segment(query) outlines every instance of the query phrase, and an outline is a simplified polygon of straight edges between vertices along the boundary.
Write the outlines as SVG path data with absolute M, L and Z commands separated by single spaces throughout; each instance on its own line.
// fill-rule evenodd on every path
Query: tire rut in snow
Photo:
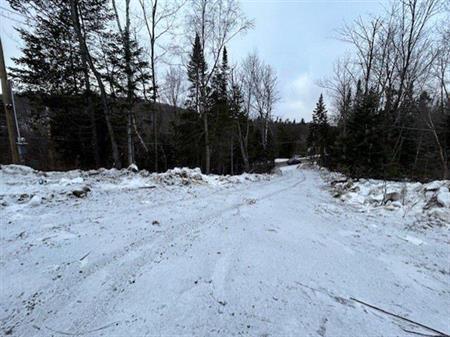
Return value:
M 128 245 L 117 250 L 102 258 L 95 264 L 84 269 L 82 277 L 73 271 L 73 277 L 65 278 L 63 283 L 54 288 L 52 283 L 38 291 L 42 294 L 51 294 L 48 298 L 41 298 L 42 302 L 29 316 L 22 317 L 19 312 L 8 320 L 7 324 L 17 327 L 19 331 L 25 328 L 24 335 L 34 335 L 37 329 L 25 323 L 32 321 L 34 326 L 44 326 L 49 319 L 56 318 L 58 312 L 76 299 L 79 285 L 96 274 L 109 268 L 114 269 L 109 273 L 110 277 L 106 282 L 110 285 L 104 291 L 103 297 L 97 299 L 88 304 L 87 309 L 83 311 L 83 317 L 73 322 L 72 326 L 66 328 L 73 329 L 88 328 L 94 326 L 96 321 L 101 319 L 101 314 L 105 314 L 116 294 L 110 290 L 119 287 L 127 283 L 133 276 L 138 274 L 140 269 L 149 264 L 153 264 L 170 249 L 170 244 L 181 238 L 191 235 L 196 231 L 200 231 L 212 225 L 210 222 L 228 212 L 249 205 L 242 200 L 227 207 L 211 212 L 207 215 L 193 217 L 180 223 L 171 226 L 173 230 L 165 233 L 155 241 L 155 234 L 148 235 L 132 242 Z M 301 180 L 293 179 L 281 179 L 288 182 L 295 180 L 292 184 L 263 195 L 255 200 L 262 200 L 267 199 L 293 188 L 305 181 L 304 174 Z M 226 196 L 240 191 L 241 189 L 224 190 L 225 193 L 212 192 L 195 200 L 202 200 Z M 275 180 L 267 184 L 263 184 L 264 188 L 280 181 Z M 190 199 L 183 199 L 179 201 L 184 204 L 193 201 Z M 138 255 L 130 261 L 126 258 L 132 254 Z M 159 204 L 174 205 L 173 201 Z M 51 309 L 54 315 L 49 316 L 48 310 Z M 125 259 L 122 265 L 118 264 Z M 241 186 L 247 189 L 248 186 Z

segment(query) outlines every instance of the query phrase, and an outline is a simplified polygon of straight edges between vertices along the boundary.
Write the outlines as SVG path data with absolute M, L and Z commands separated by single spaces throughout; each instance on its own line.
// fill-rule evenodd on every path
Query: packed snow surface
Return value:
M 379 183 L 359 181 L 353 191 L 342 187 L 337 198 L 333 197 L 337 190 L 330 190 L 331 176 L 318 170 L 283 167 L 281 175 L 245 175 L 233 177 L 205 176 L 199 170 L 175 169 L 162 174 L 151 174 L 133 169 L 42 173 L 23 166 L 1 166 L 0 175 L 1 280 L 0 299 L 0 328 L 3 335 L 24 336 L 388 336 L 409 336 L 413 333 L 434 335 L 438 333 L 364 305 L 361 301 L 448 334 L 450 330 L 450 253 L 449 226 L 439 217 L 439 225 L 428 224 L 432 210 L 447 214 L 447 182 L 416 186 L 419 193 L 412 194 L 413 186 L 405 186 L 408 193 L 390 194 L 390 201 L 371 190 Z

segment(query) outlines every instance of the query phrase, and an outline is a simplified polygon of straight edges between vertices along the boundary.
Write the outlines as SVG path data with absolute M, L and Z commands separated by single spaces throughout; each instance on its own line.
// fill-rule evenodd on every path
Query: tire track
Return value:
M 14 326 L 16 331 L 24 336 L 36 335 L 36 326 L 44 327 L 46 322 L 50 319 L 48 309 L 52 309 L 55 318 L 58 312 L 76 299 L 80 285 L 96 274 L 109 269 L 114 269 L 109 273 L 110 277 L 105 281 L 110 287 L 103 290 L 102 298 L 89 303 L 87 310 L 83 311 L 83 316 L 68 328 L 72 330 L 85 329 L 95 325 L 96 321 L 100 319 L 102 314 L 106 313 L 116 295 L 111 289 L 126 284 L 132 275 L 136 275 L 146 265 L 155 263 L 161 255 L 166 253 L 170 248 L 172 244 L 183 238 L 191 236 L 194 232 L 203 230 L 214 225 L 212 221 L 226 213 L 249 205 L 241 200 L 227 207 L 210 212 L 206 215 L 192 217 L 183 221 L 174 223 L 167 232 L 163 232 L 155 239 L 155 234 L 148 235 L 134 241 L 102 258 L 93 265 L 86 268 L 81 276 L 73 270 L 66 270 L 74 275 L 69 278 L 65 278 L 63 283 L 54 287 L 52 283 L 38 292 L 52 295 L 40 301 L 42 301 L 29 316 L 24 316 L 18 313 L 6 321 L 2 326 Z M 303 173 L 301 179 L 291 175 L 270 181 L 269 184 L 256 184 L 265 187 L 280 183 L 283 185 L 290 184 L 265 194 L 255 200 L 265 200 L 295 187 L 304 182 L 306 178 Z M 199 198 L 195 198 L 193 202 L 214 198 L 216 202 L 225 201 L 220 199 L 230 197 L 242 199 L 242 191 L 250 186 L 245 184 L 242 188 L 217 192 L 213 191 Z M 172 205 L 176 208 L 185 207 L 187 203 L 192 203 L 193 199 L 182 199 L 180 205 L 172 201 L 168 201 L 160 204 Z M 126 258 L 131 254 L 139 254 L 131 260 Z M 29 325 L 26 321 L 33 322 L 33 326 Z

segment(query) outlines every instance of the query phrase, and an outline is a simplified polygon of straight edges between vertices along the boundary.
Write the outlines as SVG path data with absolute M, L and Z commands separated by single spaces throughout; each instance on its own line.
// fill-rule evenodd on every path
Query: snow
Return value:
M 37 206 L 42 203 L 42 198 L 39 196 L 36 195 L 34 196 L 30 199 L 29 204 L 31 206 Z
M 427 184 L 423 184 L 416 182 L 404 182 L 386 181 L 371 179 L 362 179 L 354 181 L 339 173 L 321 170 L 322 176 L 329 184 L 332 190 L 332 194 L 340 200 L 358 209 L 362 212 L 371 212 L 383 214 L 383 211 L 388 211 L 395 212 L 409 222 L 421 226 L 431 226 L 435 225 L 450 226 L 450 195 L 449 191 L 450 181 L 434 181 Z
M 135 163 L 131 163 L 133 164 L 129 165 L 128 170 L 134 172 L 138 172 L 139 170 L 136 164 Z
M 450 193 L 448 189 L 449 188 L 444 187 L 443 189 L 442 186 L 437 194 L 437 201 L 444 207 L 450 208 Z
M 144 171 L 110 170 L 58 172 L 40 172 L 21 167 L 2 166 L 0 172 L 0 239 L 1 249 L 0 328 L 2 333 L 14 336 L 166 336 L 410 336 L 409 330 L 426 334 L 435 333 L 372 309 L 354 300 L 358 299 L 447 333 L 450 333 L 450 309 L 449 226 L 418 226 L 428 220 L 429 211 L 446 213 L 448 209 L 428 202 L 446 189 L 446 181 L 426 199 L 425 186 L 411 183 L 387 183 L 388 189 L 401 193 L 401 199 L 381 205 L 379 196 L 387 185 L 371 180 L 355 182 L 340 190 L 346 202 L 330 193 L 331 174 L 323 170 L 286 167 L 276 176 L 246 174 L 232 177 L 207 176 L 195 169 L 178 168 L 159 175 Z M 85 197 L 75 197 L 72 191 L 90 188 Z M 40 203 L 31 202 L 36 196 L 42 199 Z M 384 208 L 389 205 L 395 208 L 392 212 Z

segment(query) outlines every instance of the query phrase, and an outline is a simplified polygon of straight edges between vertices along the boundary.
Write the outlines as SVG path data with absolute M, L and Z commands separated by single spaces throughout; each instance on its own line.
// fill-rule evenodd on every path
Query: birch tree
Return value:
M 191 42 L 193 37 L 192 31 L 198 35 L 201 49 L 205 57 L 206 62 L 209 66 L 208 71 L 202 80 L 200 95 L 202 97 L 198 101 L 199 105 L 197 109 L 203 120 L 205 151 L 205 173 L 210 174 L 211 156 L 210 142 L 209 135 L 208 110 L 206 105 L 208 93 L 206 89 L 212 79 L 213 74 L 215 74 L 224 48 L 235 36 L 248 30 L 253 26 L 252 21 L 248 20 L 242 11 L 237 0 L 225 0 L 221 1 L 211 0 L 193 0 L 191 4 L 190 12 L 188 16 L 187 29 Z
M 158 107 L 157 103 L 160 97 L 157 68 L 158 62 L 167 52 L 169 46 L 164 46 L 159 42 L 163 40 L 165 35 L 173 34 L 178 19 L 177 15 L 187 1 L 183 0 L 139 0 L 140 7 L 142 12 L 142 18 L 145 24 L 146 31 L 148 35 L 149 49 L 149 60 L 151 72 L 152 86 L 152 92 L 151 99 L 153 103 L 152 117 L 153 131 L 154 170 L 158 172 L 159 153 L 158 130 Z

